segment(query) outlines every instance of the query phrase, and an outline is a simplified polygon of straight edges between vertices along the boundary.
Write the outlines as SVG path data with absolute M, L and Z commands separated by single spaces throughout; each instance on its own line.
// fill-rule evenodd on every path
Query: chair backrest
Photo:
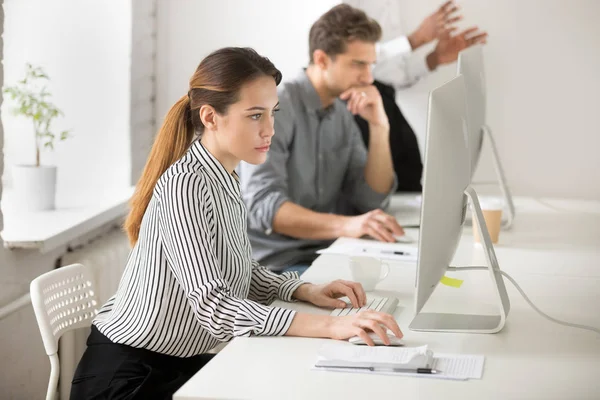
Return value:
M 30 285 L 30 292 L 32 303 L 46 352 L 49 356 L 58 352 L 58 342 L 63 333 L 78 328 L 90 326 L 92 320 L 96 315 L 100 306 L 98 301 L 94 279 L 91 269 L 80 264 L 72 264 L 46 273 L 33 280 Z

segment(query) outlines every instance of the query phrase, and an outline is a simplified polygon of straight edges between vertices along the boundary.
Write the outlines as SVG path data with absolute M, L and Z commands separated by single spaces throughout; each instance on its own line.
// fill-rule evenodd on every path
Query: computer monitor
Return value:
M 479 204 L 476 192 L 470 185 L 471 179 L 471 167 L 468 143 L 469 136 L 466 106 L 466 91 L 464 77 L 460 75 L 431 92 L 429 99 L 425 152 L 423 189 L 415 300 L 415 317 L 409 326 L 411 330 L 431 331 L 494 333 L 502 329 L 509 307 L 509 301 L 492 245 Z M 492 279 L 497 289 L 500 302 L 500 313 L 496 315 L 480 315 L 425 313 L 421 311 L 450 265 L 461 237 L 467 208 L 469 199 L 476 214 L 475 221 L 478 225 Z
M 466 89 L 467 119 L 469 132 L 467 141 L 471 160 L 471 176 L 473 176 L 479 161 L 485 136 L 490 146 L 498 183 L 505 199 L 507 211 L 503 216 L 503 227 L 510 227 L 514 219 L 515 209 L 512 197 L 505 176 L 491 129 L 486 123 L 486 86 L 483 51 L 483 46 L 479 44 L 466 49 L 460 52 L 457 64 L 457 75 L 463 75 Z
M 486 89 L 482 45 L 477 45 L 460 52 L 457 64 L 457 75 L 463 75 L 465 83 L 467 110 L 467 120 L 469 133 L 467 142 L 470 155 L 471 165 L 471 173 L 474 174 L 481 152 L 483 140 L 483 132 L 482 128 L 486 122 Z
M 470 176 L 472 180 L 481 155 L 484 140 L 488 141 L 492 152 L 492 158 L 496 171 L 497 181 L 505 199 L 506 211 L 503 215 L 503 227 L 510 227 L 514 219 L 515 209 L 513 201 L 500 160 L 495 141 L 490 128 L 486 123 L 486 86 L 483 51 L 483 45 L 475 45 L 460 52 L 457 64 L 457 75 L 462 75 L 465 83 L 468 132 L 467 136 L 468 158 L 470 162 Z M 399 223 L 406 227 L 421 226 L 419 207 L 402 204 L 401 209 L 397 209 L 393 212 Z M 471 218 L 470 212 L 466 218 L 469 223 Z

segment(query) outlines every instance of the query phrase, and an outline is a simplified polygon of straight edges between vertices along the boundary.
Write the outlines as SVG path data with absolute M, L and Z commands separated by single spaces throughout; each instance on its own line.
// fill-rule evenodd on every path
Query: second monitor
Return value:
M 457 64 L 457 75 L 463 75 L 465 84 L 468 128 L 468 135 L 467 142 L 470 156 L 471 176 L 474 175 L 481 153 L 484 140 L 489 143 L 492 154 L 492 159 L 496 171 L 497 181 L 506 203 L 507 212 L 503 214 L 503 227 L 510 227 L 514 221 L 515 208 L 492 132 L 486 121 L 486 112 L 487 102 L 483 50 L 483 45 L 476 45 L 460 52 Z

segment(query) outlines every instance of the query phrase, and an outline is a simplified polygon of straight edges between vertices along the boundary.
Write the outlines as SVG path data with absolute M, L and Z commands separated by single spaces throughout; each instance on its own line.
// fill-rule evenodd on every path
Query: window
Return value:
M 72 137 L 63 142 L 57 142 L 54 151 L 44 151 L 41 155 L 41 164 L 57 166 L 57 203 L 62 204 L 80 204 L 113 190 L 120 190 L 131 185 L 131 161 L 130 140 L 131 102 L 132 2 L 83 2 L 63 0 L 45 1 L 6 0 L 4 4 L 5 17 L 4 34 L 4 86 L 13 85 L 24 76 L 26 62 L 42 67 L 50 78 L 48 90 L 52 95 L 52 101 L 65 115 L 52 124 L 56 131 L 71 130 Z M 11 170 L 14 164 L 31 164 L 35 162 L 34 136 L 32 122 L 20 116 L 13 116 L 10 110 L 14 104 L 6 94 L 2 106 L 2 119 L 5 134 L 4 143 L 5 169 L 3 178 L 5 198 L 9 199 L 13 186 Z

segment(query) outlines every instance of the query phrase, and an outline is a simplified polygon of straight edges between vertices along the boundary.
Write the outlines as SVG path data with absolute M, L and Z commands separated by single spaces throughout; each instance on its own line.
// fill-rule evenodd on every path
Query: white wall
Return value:
M 76 138 L 60 147 L 52 157 L 64 168 L 59 178 L 64 186 L 68 181 L 79 186 L 79 190 L 87 196 L 93 195 L 96 188 L 106 189 L 111 182 L 117 185 L 130 184 L 130 174 L 135 177 L 143 166 L 154 131 L 154 63 L 156 0 L 134 0 L 123 2 L 86 1 L 83 5 L 78 0 L 68 1 L 37 2 L 35 9 L 23 15 L 24 7 L 32 4 L 31 0 L 0 0 L 0 33 L 5 33 L 0 38 L 0 87 L 6 71 L 5 82 L 13 83 L 8 68 L 18 63 L 17 77 L 25 61 L 42 61 L 53 79 L 52 89 L 56 96 L 56 102 L 69 117 L 68 126 L 76 129 Z M 41 399 L 45 397 L 50 368 L 48 358 L 45 353 L 32 309 L 29 305 L 0 321 L 0 358 L 2 365 L 0 376 L 0 399 Z M 35 251 L 7 251 L 0 240 L 0 306 L 4 306 L 27 292 L 32 279 L 54 268 L 56 261 L 67 249 L 61 248 L 42 255 Z M 7 155 L 7 142 L 14 132 L 11 117 L 6 111 L 6 105 L 2 104 L 2 123 L 0 127 L 0 151 L 4 150 L 4 158 L 0 152 L 0 176 L 9 156 L 21 157 L 18 151 Z M 29 40 L 27 47 L 11 48 L 11 30 L 6 35 L 5 25 L 21 31 L 23 27 L 32 25 L 35 20 L 43 34 L 32 42 L 30 33 L 25 33 L 23 38 Z M 71 96 L 79 96 L 80 90 L 87 96 L 86 103 L 74 104 Z M 55 47 L 53 53 L 36 41 Z M 0 232 L 3 226 L 3 215 L 0 209 Z M 40 60 L 33 57 L 50 56 Z M 0 180 L 0 198 L 3 189 Z M 2 53 L 3 41 L 6 52 Z
M 156 58 L 157 0 L 131 0 L 132 8 L 131 77 L 131 136 L 130 140 L 131 162 L 131 184 L 136 183 L 146 162 L 156 131 L 155 111 L 156 107 L 156 75 Z
M 600 112 L 600 25 L 597 20 L 600 15 L 600 0 L 458 0 L 465 17 L 461 27 L 477 24 L 490 34 L 485 50 L 486 76 L 488 84 L 488 122 L 494 132 L 511 188 L 519 195 L 568 197 L 600 200 Z M 441 4 L 443 0 L 388 0 L 370 3 L 364 7 L 372 15 L 394 15 L 393 23 L 386 23 L 392 30 L 410 32 L 430 13 Z M 425 132 L 425 117 L 428 91 L 453 77 L 456 66 L 452 65 L 441 69 L 413 88 L 399 93 L 397 99 L 423 144 Z M 485 152 L 476 178 L 493 177 L 489 153 Z M 381 6 L 391 2 L 392 13 L 381 13 Z
M 75 190 L 89 196 L 111 188 L 130 186 L 130 157 L 129 134 L 130 122 L 131 2 L 118 2 L 63 0 L 5 0 L 4 58 L 5 84 L 10 85 L 22 78 L 26 62 L 42 66 L 52 79 L 49 87 L 55 104 L 65 113 L 65 117 L 55 123 L 56 129 L 72 129 L 73 137 L 57 145 L 55 153 L 45 152 L 42 156 L 42 163 L 58 165 L 58 193 Z M 29 122 L 8 112 L 10 103 L 7 98 L 2 108 L 5 131 L 5 152 L 7 171 L 12 163 L 30 163 L 34 162 L 33 130 Z
M 32 308 L 28 307 L 5 318 L 0 324 L 0 358 L 2 362 L 2 373 L 0 373 L 0 399 L 41 399 L 46 386 L 50 368 L 48 359 L 45 354 L 40 336 L 36 336 L 37 326 Z M 28 290 L 29 282 L 36 276 L 51 269 L 53 265 L 52 259 L 57 254 L 50 254 L 45 257 L 35 254 L 24 254 L 16 252 L 8 252 L 3 247 L 0 238 L 0 269 L 2 276 L 0 287 L 0 305 L 4 305 L 22 295 Z M 4 30 L 4 10 L 0 8 L 0 35 Z M 0 150 L 3 146 L 5 138 L 3 124 L 0 124 Z M 0 62 L 0 86 L 2 86 L 4 74 L 4 65 Z M 3 157 L 0 157 L 0 176 L 4 169 Z M 0 57 L 2 54 L 4 38 L 0 36 Z M 0 210 L 0 232 L 3 227 L 3 216 Z M 0 199 L 3 189 L 0 180 Z
M 157 122 L 161 122 L 171 105 L 188 91 L 189 79 L 202 59 L 212 51 L 225 46 L 251 46 L 262 55 L 269 57 L 282 72 L 284 80 L 294 77 L 302 67 L 308 64 L 308 32 L 313 22 L 322 14 L 340 1 L 332 0 L 281 1 L 277 0 L 247 1 L 231 0 L 209 1 L 179 0 L 160 0 L 158 7 L 157 77 Z

